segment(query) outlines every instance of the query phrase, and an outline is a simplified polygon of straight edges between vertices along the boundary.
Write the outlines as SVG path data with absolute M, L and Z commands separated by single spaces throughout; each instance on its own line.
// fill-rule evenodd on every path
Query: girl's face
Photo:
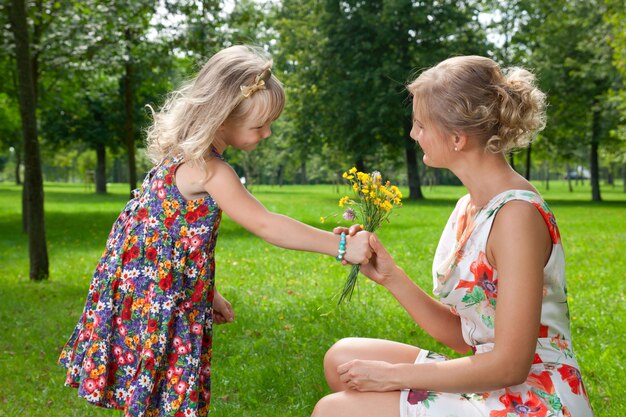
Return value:
M 272 122 L 261 122 L 254 118 L 249 118 L 241 122 L 232 122 L 228 121 L 224 123 L 220 129 L 221 137 L 227 146 L 231 146 L 237 149 L 248 151 L 254 150 L 261 141 L 271 135 L 271 126 Z
M 413 125 L 409 136 L 418 143 L 424 153 L 423 162 L 428 166 L 436 168 L 443 168 L 448 167 L 453 149 L 452 142 L 448 136 L 444 134 L 426 117 L 418 111 L 415 98 L 413 99 Z

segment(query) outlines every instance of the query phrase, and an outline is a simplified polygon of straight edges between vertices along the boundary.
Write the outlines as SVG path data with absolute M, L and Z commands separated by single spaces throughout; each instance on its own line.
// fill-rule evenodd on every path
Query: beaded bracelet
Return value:
M 340 236 L 340 241 L 339 245 L 338 254 L 336 257 L 337 262 L 338 261 L 342 261 L 345 253 L 346 251 L 345 247 L 346 243 L 346 234 L 342 232 Z

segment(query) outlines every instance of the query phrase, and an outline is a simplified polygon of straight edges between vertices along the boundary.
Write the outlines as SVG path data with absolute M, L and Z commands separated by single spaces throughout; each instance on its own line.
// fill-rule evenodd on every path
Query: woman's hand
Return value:
M 214 323 L 219 324 L 229 323 L 234 321 L 234 314 L 231 303 L 227 300 L 216 290 L 214 291 L 213 310 L 213 316 Z
M 353 360 L 338 366 L 337 371 L 341 381 L 347 385 L 350 389 L 358 391 L 375 391 L 380 392 L 398 390 L 404 388 L 393 383 L 394 369 L 394 365 L 390 363 L 382 361 L 362 360 Z
M 369 233 L 369 243 L 374 255 L 370 258 L 368 263 L 362 263 L 360 272 L 378 284 L 385 286 L 397 271 L 398 267 L 391 256 L 384 247 L 376 235 Z M 332 231 L 336 234 L 345 233 L 349 236 L 359 235 L 362 233 L 359 225 L 354 225 L 349 228 L 337 227 Z

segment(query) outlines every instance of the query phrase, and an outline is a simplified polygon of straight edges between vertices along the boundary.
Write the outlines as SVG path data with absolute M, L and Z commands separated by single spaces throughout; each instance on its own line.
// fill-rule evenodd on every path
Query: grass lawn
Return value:
M 217 287 L 233 304 L 237 318 L 235 323 L 216 328 L 214 349 L 212 417 L 285 416 L 300 417 L 309 416 L 316 401 L 328 391 L 323 378 L 322 361 L 326 349 L 343 336 L 388 338 L 453 355 L 421 331 L 383 289 L 361 277 L 354 299 L 340 308 L 335 305 L 348 271 L 331 258 L 315 254 L 291 252 L 272 247 L 224 217 L 217 249 Z M 0 183 L 0 377 L 0 416 L 73 417 L 121 416 L 120 412 L 95 408 L 76 396 L 75 390 L 63 387 L 64 371 L 56 365 L 58 354 L 79 318 L 94 267 L 101 254 L 110 226 L 127 200 L 127 185 L 111 185 L 109 195 L 97 196 L 76 185 L 50 183 L 45 186 L 47 235 L 51 272 L 49 281 L 34 284 L 28 280 L 27 238 L 21 233 L 20 188 Z M 626 277 L 626 197 L 621 186 L 602 188 L 604 203 L 591 203 L 588 186 L 579 186 L 574 193 L 568 193 L 565 183 L 552 183 L 549 192 L 537 184 L 558 218 L 568 263 L 568 286 L 574 344 L 596 416 L 616 417 L 626 415 L 624 367 L 626 356 L 624 281 Z M 427 201 L 406 204 L 378 234 L 401 266 L 427 291 L 431 289 L 430 264 L 439 236 L 457 198 L 465 192 L 461 187 L 424 187 Z M 331 229 L 335 221 L 320 224 L 320 216 L 338 212 L 339 191 L 333 186 L 257 186 L 252 191 L 269 209 L 292 216 L 313 225 Z

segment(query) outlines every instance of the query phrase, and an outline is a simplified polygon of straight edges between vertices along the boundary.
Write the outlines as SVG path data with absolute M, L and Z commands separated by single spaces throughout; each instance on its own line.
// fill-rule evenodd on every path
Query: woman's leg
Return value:
M 418 347 L 396 342 L 380 339 L 358 338 L 345 338 L 334 344 L 327 352 L 324 359 L 324 371 L 327 382 L 332 391 L 337 392 L 350 389 L 340 380 L 337 371 L 337 367 L 342 364 L 354 359 L 385 361 L 391 363 L 414 363 L 420 350 Z
M 367 392 L 343 391 L 334 393 L 322 398 L 317 404 L 311 417 L 400 417 L 400 391 L 382 392 Z

